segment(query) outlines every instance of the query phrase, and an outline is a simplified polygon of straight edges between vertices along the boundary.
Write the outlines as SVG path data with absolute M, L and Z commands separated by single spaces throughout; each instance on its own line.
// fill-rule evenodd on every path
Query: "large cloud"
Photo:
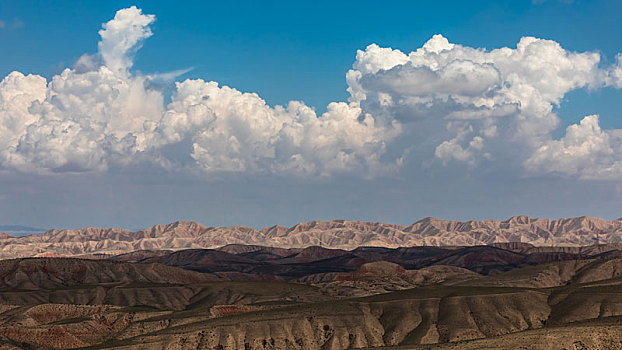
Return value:
M 598 178 L 614 176 L 622 160 L 619 150 L 620 132 L 600 130 L 597 117 L 588 117 L 579 125 L 569 127 L 566 136 L 554 141 L 551 135 L 560 123 L 554 109 L 568 92 L 575 89 L 622 85 L 622 57 L 613 67 L 601 68 L 599 53 L 570 53 L 554 41 L 523 37 L 515 48 L 502 48 L 489 51 L 454 44 L 437 34 L 420 48 L 408 54 L 373 44 L 358 52 L 352 69 L 346 75 L 350 101 L 330 103 L 322 116 L 301 102 L 293 101 L 286 106 L 269 106 L 257 95 L 197 79 L 176 83 L 171 100 L 167 105 L 152 76 L 135 75 L 131 72 L 133 55 L 152 33 L 149 27 L 156 18 L 134 7 L 119 11 L 100 31 L 99 53 L 81 57 L 73 69 L 67 69 L 47 82 L 43 77 L 13 72 L 0 82 L 0 164 L 1 168 L 40 172 L 97 171 L 148 161 L 166 168 L 187 167 L 210 172 L 281 173 L 326 177 L 336 173 L 355 173 L 365 177 L 394 172 L 406 162 L 442 167 L 454 162 L 475 170 L 483 162 L 503 167 L 508 160 L 521 165 L 526 174 L 554 173 L 559 175 Z
M 300 102 L 292 102 L 286 107 L 270 107 L 256 94 L 246 93 L 201 80 L 187 80 L 177 84 L 170 104 L 164 108 L 162 92 L 151 88 L 150 77 L 130 74 L 133 55 L 144 39 L 152 35 L 149 25 L 156 19 L 132 7 L 118 11 L 114 19 L 104 24 L 100 33 L 99 54 L 85 55 L 78 60 L 74 69 L 67 69 L 48 83 L 40 76 L 27 76 L 15 72 L 5 78 L 1 86 L 0 115 L 2 119 L 2 156 L 0 163 L 3 167 L 32 171 L 83 171 L 104 170 L 112 166 L 124 166 L 133 162 L 146 159 L 165 166 L 177 166 L 182 154 L 167 158 L 162 150 L 173 144 L 191 144 L 185 151 L 195 162 L 196 167 L 206 171 L 285 172 L 312 175 L 328 175 L 338 172 L 358 170 L 367 176 L 395 169 L 395 164 L 379 164 L 385 145 L 399 130 L 399 124 L 378 125 L 371 115 L 364 114 L 356 104 L 332 103 L 319 119 L 314 110 Z

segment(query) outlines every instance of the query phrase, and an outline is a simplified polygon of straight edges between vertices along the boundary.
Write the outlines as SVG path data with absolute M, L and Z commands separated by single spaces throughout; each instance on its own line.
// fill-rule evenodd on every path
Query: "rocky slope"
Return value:
M 194 222 L 177 222 L 167 225 L 157 225 L 145 230 L 133 232 L 116 228 L 87 228 L 75 230 L 50 230 L 43 234 L 20 237 L 0 235 L 0 259 L 31 256 L 39 254 L 55 254 L 65 256 L 72 256 L 88 254 L 108 254 L 112 255 L 139 250 L 174 250 L 196 248 L 213 248 L 231 244 L 260 245 L 287 248 L 298 248 L 316 245 L 335 248 L 350 249 L 360 246 L 395 247 L 402 246 L 460 246 L 510 242 L 521 242 L 539 246 L 546 245 L 588 245 L 596 243 L 622 243 L 622 219 L 607 221 L 598 218 L 584 217 L 554 220 L 517 216 L 504 221 L 493 220 L 461 222 L 427 218 L 410 225 L 399 225 L 339 220 L 302 223 L 289 228 L 278 226 L 269 227 L 259 230 L 243 226 L 221 227 L 207 227 Z M 269 254 L 283 254 L 283 250 L 275 251 Z
M 402 290 L 431 285 L 453 285 L 470 280 L 477 280 L 483 276 L 462 268 L 451 266 L 433 266 L 415 270 L 407 270 L 397 264 L 385 261 L 378 261 L 361 265 L 357 270 L 350 273 L 323 273 L 305 276 L 291 282 L 303 283 L 318 287 L 324 294 L 337 297 L 359 297 L 385 293 L 393 291 Z

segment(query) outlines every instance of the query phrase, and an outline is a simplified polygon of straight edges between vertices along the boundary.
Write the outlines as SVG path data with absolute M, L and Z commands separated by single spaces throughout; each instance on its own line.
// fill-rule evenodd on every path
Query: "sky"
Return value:
M 63 228 L 98 226 L 137 229 L 178 220 L 193 220 L 209 226 L 246 225 L 258 228 L 276 224 L 288 225 L 311 220 L 345 219 L 409 224 L 427 216 L 458 220 L 507 218 L 514 215 L 554 218 L 587 215 L 610 219 L 622 217 L 622 43 L 622 4 L 618 1 L 475 1 L 237 2 L 99 1 L 0 1 L 0 187 L 0 224 Z

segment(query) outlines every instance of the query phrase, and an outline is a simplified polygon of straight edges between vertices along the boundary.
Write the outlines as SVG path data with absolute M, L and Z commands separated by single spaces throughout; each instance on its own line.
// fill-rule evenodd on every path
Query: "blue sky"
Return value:
M 457 132 L 448 125 L 424 122 L 416 128 L 402 109 L 382 113 L 361 101 L 361 107 L 386 128 L 360 132 L 370 139 L 361 146 L 354 136 L 327 146 L 354 155 L 364 165 L 348 165 L 337 171 L 326 165 L 334 155 L 318 158 L 296 149 L 276 150 L 302 154 L 302 166 L 314 166 L 313 175 L 283 175 L 277 170 L 286 163 L 265 161 L 267 153 L 240 156 L 245 170 L 232 170 L 239 162 L 220 148 L 231 147 L 231 138 L 219 145 L 212 137 L 184 133 L 179 140 L 167 134 L 152 151 L 137 146 L 131 155 L 108 154 L 126 133 L 110 127 L 107 134 L 84 137 L 118 138 L 111 144 L 80 151 L 81 158 L 39 149 L 40 141 L 20 161 L 0 159 L 0 181 L 5 189 L 0 195 L 1 223 L 51 227 L 120 226 L 134 228 L 181 219 L 195 220 L 210 225 L 244 224 L 258 227 L 275 223 L 290 224 L 300 221 L 339 218 L 407 223 L 429 215 L 460 219 L 501 218 L 519 213 L 545 217 L 588 215 L 615 218 L 622 202 L 617 159 L 618 144 L 616 131 L 604 133 L 603 140 L 576 141 L 593 153 L 573 153 L 573 141 L 550 143 L 567 136 L 566 127 L 576 124 L 591 128 L 593 123 L 578 124 L 588 115 L 599 114 L 598 130 L 622 129 L 621 91 L 615 79 L 594 83 L 595 75 L 616 71 L 616 57 L 622 50 L 622 3 L 618 1 L 362 1 L 350 2 L 298 1 L 178 2 L 162 1 L 0 1 L 0 78 L 14 71 L 39 75 L 49 80 L 75 65 L 84 54 L 98 56 L 99 31 L 118 11 L 133 5 L 156 18 L 148 26 L 154 35 L 138 39 L 140 47 L 124 79 L 133 83 L 146 75 L 192 68 L 173 81 L 199 78 L 260 95 L 271 107 L 295 100 L 315 109 L 319 118 L 331 101 L 348 102 L 346 74 L 357 60 L 357 53 L 372 43 L 407 54 L 420 48 L 436 34 L 464 47 L 490 51 L 504 47 L 515 48 L 522 37 L 530 36 L 555 41 L 568 53 L 599 53 L 598 66 L 602 71 L 559 93 L 559 106 L 553 99 L 544 101 L 560 119 L 558 125 L 541 124 L 546 133 L 510 146 L 487 138 L 489 128 L 474 120 Z M 26 148 L 26 141 L 46 136 L 43 120 L 76 120 L 75 114 L 46 116 L 25 134 L 15 136 L 17 154 Z M 387 78 L 372 71 L 364 87 L 370 92 Z M 158 88 L 167 104 L 175 87 L 170 79 L 166 88 Z M 448 105 L 439 106 L 433 114 L 446 119 Z M 494 126 L 515 135 L 512 122 Z M 157 104 L 157 95 L 138 104 Z M 116 117 L 106 111 L 98 121 Z M 252 117 L 238 123 L 261 123 Z M 196 145 L 208 150 L 203 155 L 196 151 Z M 197 165 L 185 170 L 180 168 L 196 161 Z M 57 157 L 51 166 L 45 157 Z M 83 138 L 70 146 L 84 145 Z M 403 124 L 395 130 L 392 120 Z M 139 137 L 133 128 L 127 135 Z M 516 121 L 526 118 L 518 112 Z M 186 155 L 194 144 L 195 152 Z M 126 156 L 131 162 L 117 160 Z
M 136 60 L 135 68 L 147 73 L 193 67 L 186 76 L 213 80 L 247 91 L 257 92 L 271 104 L 284 104 L 291 100 L 302 100 L 322 111 L 328 102 L 347 99 L 344 74 L 351 67 L 356 51 L 372 43 L 408 51 L 418 48 L 433 35 L 441 33 L 451 41 L 474 47 L 495 48 L 514 45 L 521 37 L 530 35 L 559 42 L 564 48 L 574 51 L 600 51 L 604 62 L 612 61 L 620 50 L 618 38 L 622 37 L 622 3 L 618 1 L 547 1 L 535 3 L 520 1 L 321 1 L 247 1 L 227 2 L 205 1 L 181 2 L 159 1 L 0 1 L 0 11 L 3 20 L 10 24 L 15 18 L 24 23 L 24 27 L 0 32 L 0 44 L 11 52 L 0 57 L 0 75 L 4 76 L 13 70 L 36 73 L 49 77 L 72 65 L 82 54 L 96 51 L 97 30 L 118 9 L 135 5 L 158 18 L 153 27 L 155 35 L 145 43 Z M 581 107 L 569 100 L 562 115 L 574 121 L 580 117 L 572 116 L 574 109 L 582 111 L 581 106 L 595 107 L 607 123 L 621 127 L 622 122 L 615 119 L 615 101 L 622 96 L 619 92 L 595 93 L 595 100 L 577 94 Z

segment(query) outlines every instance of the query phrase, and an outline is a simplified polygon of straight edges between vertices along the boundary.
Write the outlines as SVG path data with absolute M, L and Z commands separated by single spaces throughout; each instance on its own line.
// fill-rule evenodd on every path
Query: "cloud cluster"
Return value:
M 553 140 L 551 135 L 561 122 L 553 110 L 568 92 L 580 88 L 596 89 L 608 85 L 619 87 L 622 80 L 622 58 L 618 57 L 618 65 L 608 68 L 600 68 L 600 54 L 589 52 L 581 53 L 569 52 L 553 41 L 527 37 L 522 38 L 515 48 L 502 48 L 489 51 L 453 44 L 440 35 L 436 35 L 418 49 L 408 54 L 372 45 L 357 53 L 357 60 L 348 75 L 352 101 L 359 104 L 363 110 L 378 117 L 398 120 L 403 126 L 404 134 L 414 134 L 423 124 L 428 137 L 438 140 L 432 153 L 443 165 L 456 160 L 474 168 L 480 162 L 498 161 L 498 166 L 504 166 L 503 160 L 523 161 L 526 173 L 543 173 L 596 178 L 617 176 L 621 174 L 614 165 L 622 159 L 620 152 L 614 151 L 619 139 L 617 131 L 600 131 L 597 117 L 586 117 L 582 124 L 569 127 L 566 136 L 560 140 Z M 582 151 L 567 151 L 571 144 L 582 144 L 586 149 Z M 591 133 L 577 131 L 590 128 Z M 611 149 L 606 158 L 601 155 Z
M 132 73 L 133 56 L 152 32 L 149 27 L 156 19 L 135 7 L 118 10 L 114 18 L 102 26 L 97 55 L 83 55 L 75 65 L 48 81 L 43 77 L 13 72 L 0 81 L 0 168 L 24 171 L 53 172 L 101 171 L 147 161 L 166 168 L 193 168 L 209 172 L 271 173 L 327 176 L 338 173 L 354 173 L 370 177 L 397 171 L 405 162 L 442 166 L 452 163 L 463 163 L 472 170 L 484 162 L 502 165 L 508 159 L 520 163 L 527 174 L 554 174 L 592 178 L 614 177 L 621 175 L 620 131 L 600 129 L 597 116 L 588 116 L 578 125 L 570 126 L 562 139 L 554 140 L 551 135 L 560 123 L 553 109 L 569 91 L 580 88 L 622 87 L 622 55 L 613 67 L 601 68 L 599 53 L 570 53 L 554 41 L 523 37 L 515 48 L 503 48 L 490 51 L 453 44 L 441 35 L 436 35 L 418 49 L 408 54 L 373 44 L 358 52 L 353 67 L 346 75 L 350 101 L 330 103 L 322 116 L 301 102 L 293 101 L 286 106 L 270 106 L 255 93 L 248 93 L 200 79 L 190 79 L 176 83 L 169 104 L 158 89 L 157 79 L 170 79 L 176 75 L 146 76 Z
M 179 159 L 191 157 L 196 167 L 209 172 L 236 172 L 291 173 L 323 176 L 345 171 L 358 171 L 368 176 L 395 168 L 397 164 L 380 164 L 380 158 L 388 141 L 399 132 L 399 124 L 378 125 L 371 115 L 364 113 L 355 103 L 331 103 L 323 115 L 318 116 L 313 109 L 300 102 L 293 101 L 287 106 L 270 107 L 257 94 L 241 92 L 235 89 L 202 80 L 187 80 L 176 84 L 171 102 L 165 107 L 162 92 L 152 88 L 154 76 L 131 75 L 132 57 L 144 40 L 152 35 L 149 25 L 156 19 L 135 7 L 119 10 L 114 18 L 102 26 L 98 55 L 83 55 L 72 69 L 67 69 L 47 83 L 45 78 L 13 72 L 0 84 L 0 105 L 2 150 L 0 161 L 3 167 L 29 171 L 49 171 L 54 172 L 103 170 L 145 160 L 169 167 L 179 166 Z M 166 150 L 176 144 L 189 145 L 171 156 Z

